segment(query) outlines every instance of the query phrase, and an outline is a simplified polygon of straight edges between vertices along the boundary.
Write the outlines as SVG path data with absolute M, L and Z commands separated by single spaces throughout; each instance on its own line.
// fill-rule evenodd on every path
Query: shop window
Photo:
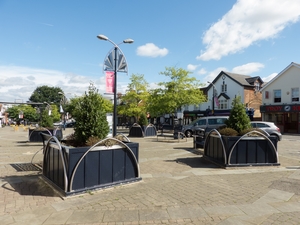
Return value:
M 291 91 L 292 102 L 299 102 L 299 88 L 292 88 Z
M 281 90 L 274 90 L 274 102 L 276 103 L 277 102 L 281 102 Z

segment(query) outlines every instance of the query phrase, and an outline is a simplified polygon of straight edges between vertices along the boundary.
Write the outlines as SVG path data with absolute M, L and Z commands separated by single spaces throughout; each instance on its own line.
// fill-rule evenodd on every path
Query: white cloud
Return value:
M 208 72 L 203 68 L 201 68 L 198 72 L 197 70 L 197 74 L 202 75 L 206 74 Z
M 273 73 L 268 76 L 261 79 L 265 82 L 268 82 L 274 78 L 278 73 Z
M 212 82 L 221 71 L 226 71 L 228 70 L 224 67 L 220 67 L 212 71 L 205 77 L 204 76 L 203 82 L 206 83 L 208 82 L 206 81 L 208 81 Z
M 195 71 L 199 65 L 188 64 L 187 66 L 187 70 L 191 71 Z
M 168 50 L 165 48 L 161 49 L 154 44 L 152 43 L 148 43 L 146 44 L 138 47 L 136 53 L 140 56 L 151 57 L 155 58 L 156 57 L 163 57 L 167 55 L 168 54 Z
M 203 38 L 203 42 L 206 46 L 206 50 L 202 52 L 200 56 L 197 56 L 197 59 L 207 61 L 213 59 L 218 60 L 227 55 L 239 52 L 248 47 L 255 42 L 276 37 L 284 28 L 290 24 L 298 21 L 300 16 L 300 0 L 282 0 L 278 1 L 270 0 L 238 0 L 237 2 L 228 13 L 223 16 L 221 20 L 212 25 L 205 33 Z
M 239 66 L 236 67 L 231 70 L 233 71 L 231 72 L 245 75 L 249 75 L 260 70 L 262 68 L 264 68 L 264 65 L 260 63 L 254 62 L 253 63 L 249 63 Z
M 70 73 L 66 73 L 59 71 L 24 67 L 12 66 L 0 66 L 0 101 L 9 102 L 24 102 L 28 101 L 30 96 L 37 87 L 45 85 L 52 87 L 59 87 L 66 93 L 70 93 L 68 97 L 80 96 L 86 92 L 91 81 L 95 84 L 101 94 L 106 92 L 105 87 L 105 77 L 103 76 L 95 80 L 88 77 Z M 117 88 L 118 92 L 123 92 L 126 88 L 127 84 L 125 85 L 118 81 L 118 86 Z

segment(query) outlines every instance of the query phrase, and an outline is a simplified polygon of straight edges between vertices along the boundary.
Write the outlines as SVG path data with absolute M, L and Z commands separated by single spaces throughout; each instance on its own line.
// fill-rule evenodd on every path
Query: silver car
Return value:
M 277 137 L 278 141 L 281 141 L 282 139 L 282 135 L 280 130 L 273 122 L 257 121 L 251 121 L 251 124 L 253 128 L 258 128 L 267 132 L 270 136 L 274 136 Z
M 217 129 L 218 128 L 225 125 L 225 122 L 228 118 L 228 116 L 211 116 L 207 117 L 202 117 L 195 120 L 189 124 L 182 127 L 182 131 L 187 137 L 191 137 L 192 135 L 202 131 L 206 129 L 207 128 Z

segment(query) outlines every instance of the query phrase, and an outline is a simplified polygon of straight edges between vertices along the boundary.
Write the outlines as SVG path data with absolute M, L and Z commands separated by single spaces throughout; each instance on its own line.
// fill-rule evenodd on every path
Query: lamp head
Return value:
M 123 40 L 123 43 L 129 43 L 130 44 L 134 42 L 134 40 L 132 39 L 127 39 Z
M 100 39 L 100 40 L 104 40 L 107 41 L 108 39 L 109 38 L 104 35 L 101 34 L 96 37 Z

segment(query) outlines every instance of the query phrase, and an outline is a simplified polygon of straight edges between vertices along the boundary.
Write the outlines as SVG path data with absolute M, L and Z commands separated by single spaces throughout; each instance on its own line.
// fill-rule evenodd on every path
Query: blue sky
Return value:
M 128 73 L 118 73 L 118 84 L 117 91 L 124 93 L 130 78 L 131 74 L 143 74 L 150 87 L 155 87 L 157 82 L 166 81 L 167 77 L 158 73 L 165 71 L 165 67 L 176 67 L 186 69 L 203 84 L 213 80 L 222 70 L 252 76 L 259 76 L 267 81 L 279 73 L 292 62 L 300 63 L 300 47 L 299 43 L 300 27 L 300 0 L 209 0 L 170 1 L 164 0 L 144 1 L 140 0 L 122 1 L 112 0 L 108 1 L 94 0 L 85 1 L 73 0 L 55 0 L 49 1 L 27 0 L 0 0 L 0 101 L 26 102 L 36 87 L 44 85 L 59 87 L 70 97 L 83 94 L 87 89 L 90 82 L 94 83 L 101 93 L 105 93 L 105 78 L 102 70 L 105 57 L 113 46 L 110 42 L 99 40 L 96 36 L 102 33 L 115 43 L 120 43 L 125 39 L 130 38 L 134 40 L 134 44 L 125 44 L 119 45 L 127 59 Z

